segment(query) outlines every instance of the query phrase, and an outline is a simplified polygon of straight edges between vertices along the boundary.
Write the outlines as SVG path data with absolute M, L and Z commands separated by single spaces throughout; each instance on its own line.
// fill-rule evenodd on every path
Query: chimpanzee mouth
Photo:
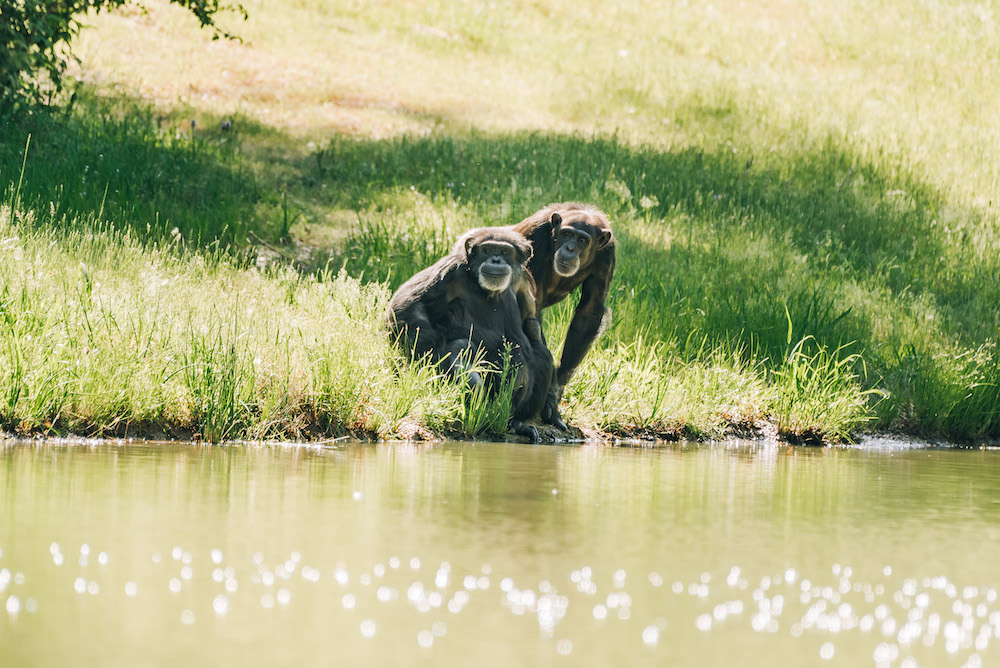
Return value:
M 479 275 L 479 285 L 485 290 L 495 292 L 501 292 L 506 290 L 510 283 L 510 273 L 498 274 L 489 274 L 482 270 Z
M 485 264 L 479 268 L 480 274 L 486 274 L 492 277 L 507 276 L 510 274 L 510 268 L 506 266 L 495 267 Z
M 579 264 L 575 262 L 571 263 L 563 263 L 558 259 L 554 259 L 554 269 L 557 274 L 564 277 L 569 277 L 576 273 L 579 267 Z

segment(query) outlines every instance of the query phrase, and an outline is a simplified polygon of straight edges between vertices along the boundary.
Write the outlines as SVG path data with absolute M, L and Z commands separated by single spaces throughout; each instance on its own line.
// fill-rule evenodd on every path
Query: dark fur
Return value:
M 464 378 L 472 385 L 484 383 L 477 373 L 466 373 L 469 359 L 479 349 L 485 361 L 499 368 L 504 347 L 509 343 L 512 364 L 517 367 L 511 426 L 517 432 L 537 440 L 537 430 L 522 423 L 540 412 L 548 394 L 554 366 L 551 355 L 541 339 L 541 330 L 537 318 L 533 282 L 525 264 L 531 256 L 531 248 L 524 236 L 505 228 L 482 228 L 465 233 L 449 254 L 430 267 L 419 272 L 398 289 L 390 302 L 387 317 L 388 325 L 406 351 L 416 358 L 428 356 L 444 371 L 457 379 Z M 511 251 L 506 259 L 511 271 L 510 284 L 502 291 L 487 290 L 480 283 L 480 274 L 486 261 L 498 262 L 498 254 L 484 255 L 484 249 L 502 244 Z
M 561 301 L 579 287 L 580 298 L 568 329 L 551 394 L 542 414 L 545 420 L 554 424 L 561 424 L 558 414 L 558 403 L 563 388 L 570 379 L 601 331 L 602 325 L 609 314 L 605 304 L 608 296 L 616 262 L 616 244 L 607 215 L 595 207 L 573 202 L 549 205 L 510 228 L 526 237 L 532 245 L 532 255 L 528 263 L 528 269 L 535 281 L 538 312 Z M 578 248 L 575 254 L 580 264 L 573 276 L 562 276 L 557 273 L 554 264 L 556 256 L 569 248 L 559 235 L 560 230 L 568 226 L 585 234 L 590 238 L 586 248 Z

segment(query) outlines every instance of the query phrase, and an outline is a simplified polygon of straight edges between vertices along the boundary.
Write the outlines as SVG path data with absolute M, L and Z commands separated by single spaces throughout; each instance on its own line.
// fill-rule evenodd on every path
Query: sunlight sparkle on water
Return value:
M 222 594 L 218 594 L 213 601 L 213 609 L 217 616 L 224 616 L 229 613 L 230 605 L 229 598 Z
M 930 650 L 969 666 L 978 665 L 975 658 L 995 650 L 1000 631 L 997 589 L 982 583 L 954 582 L 943 576 L 895 577 L 892 567 L 879 565 L 868 582 L 849 566 L 834 564 L 814 575 L 786 565 L 762 574 L 729 564 L 720 572 L 679 573 L 661 564 L 658 570 L 641 569 L 648 576 L 632 582 L 623 566 L 597 573 L 590 566 L 559 572 L 542 573 L 525 588 L 518 587 L 514 578 L 487 564 L 440 561 L 430 582 L 415 579 L 422 561 L 417 557 L 379 559 L 355 580 L 348 576 L 347 562 L 337 561 L 329 580 L 320 577 L 322 570 L 335 564 L 302 565 L 298 550 L 272 568 L 265 564 L 263 553 L 247 551 L 243 558 L 252 562 L 250 580 L 237 587 L 237 566 L 221 566 L 225 557 L 218 547 L 196 559 L 178 546 L 168 552 L 179 568 L 173 577 L 146 562 L 144 567 L 157 573 L 142 597 L 158 606 L 171 599 L 183 625 L 190 625 L 210 607 L 217 619 L 235 615 L 245 598 L 234 593 L 249 587 L 257 615 L 280 605 L 296 611 L 301 596 L 308 610 L 317 596 L 339 595 L 342 616 L 361 609 L 366 614 L 353 617 L 363 637 L 392 639 L 401 631 L 391 618 L 401 610 L 424 623 L 406 631 L 425 650 L 443 643 L 448 628 L 435 611 L 444 608 L 449 620 L 500 602 L 512 616 L 536 622 L 548 648 L 558 654 L 571 654 L 579 633 L 625 633 L 653 653 L 666 645 L 667 614 L 680 604 L 687 612 L 676 620 L 681 637 L 690 626 L 724 643 L 733 634 L 744 632 L 778 634 L 802 643 L 817 642 L 808 650 L 824 662 L 851 656 L 858 642 L 876 666 L 916 665 L 915 655 L 925 665 L 922 652 Z M 10 617 L 37 609 L 37 601 L 15 588 L 37 581 L 32 572 L 0 568 L 0 590 L 13 590 L 3 600 Z M 117 570 L 129 559 L 115 560 L 83 543 L 80 554 Z M 71 582 L 76 593 L 97 595 L 103 585 L 80 575 Z M 123 573 L 125 596 L 137 597 L 142 573 Z M 184 591 L 195 596 L 204 582 L 216 582 L 208 599 L 169 598 Z M 293 580 L 275 590 L 269 588 L 290 579 L 297 569 L 307 584 L 296 590 Z M 58 542 L 47 546 L 53 558 L 62 553 Z M 487 593 L 496 576 L 500 595 Z M 647 620 L 634 626 L 621 621 L 632 619 Z M 846 644 L 835 643 L 837 637 L 847 638 Z M 407 562 L 413 571 L 400 570 Z M 392 605 L 402 597 L 404 606 Z M 562 627 L 565 619 L 577 620 Z

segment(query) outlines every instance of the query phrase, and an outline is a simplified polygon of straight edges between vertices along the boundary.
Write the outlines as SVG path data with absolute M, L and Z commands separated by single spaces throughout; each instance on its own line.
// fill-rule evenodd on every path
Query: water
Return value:
M 0 666 L 418 665 L 925 666 L 1000 665 L 1000 452 L 908 448 L 810 449 L 758 443 L 684 444 L 654 449 L 487 444 L 351 445 L 332 447 L 3 444 L 0 452 Z

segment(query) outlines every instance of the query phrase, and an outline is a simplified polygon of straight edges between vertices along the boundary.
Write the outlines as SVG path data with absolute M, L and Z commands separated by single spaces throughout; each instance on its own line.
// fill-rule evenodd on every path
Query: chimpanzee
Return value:
M 577 288 L 581 287 L 580 298 L 567 332 L 560 361 L 548 398 L 542 411 L 543 421 L 564 426 L 558 413 L 558 405 L 563 389 L 597 337 L 609 313 L 605 305 L 614 272 L 616 259 L 616 244 L 608 218 L 602 211 L 592 206 L 573 202 L 563 202 L 549 205 L 510 228 L 526 237 L 531 242 L 532 254 L 527 266 L 536 286 L 537 307 L 539 311 L 561 301 Z
M 387 315 L 387 325 L 414 359 L 428 355 L 442 370 L 456 379 L 465 377 L 470 386 L 481 386 L 484 381 L 477 372 L 466 373 L 470 358 L 480 350 L 485 362 L 500 368 L 504 349 L 509 347 L 512 365 L 516 370 L 510 427 L 517 433 L 538 440 L 537 429 L 523 423 L 540 412 L 546 400 L 554 373 L 554 361 L 542 339 L 537 316 L 533 282 L 525 266 L 531 254 L 531 247 L 523 236 L 507 228 L 481 228 L 465 233 L 449 254 L 430 267 L 419 272 L 400 287 L 391 299 Z

